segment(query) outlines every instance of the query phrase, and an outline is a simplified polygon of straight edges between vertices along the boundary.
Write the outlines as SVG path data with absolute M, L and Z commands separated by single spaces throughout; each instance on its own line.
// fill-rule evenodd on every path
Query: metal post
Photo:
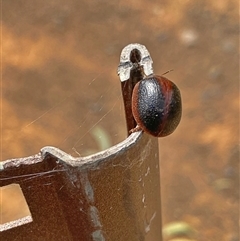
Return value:
M 0 168 L 0 187 L 14 183 L 20 185 L 31 213 L 31 219 L 23 218 L 0 224 L 0 240 L 71 240 L 86 241 L 90 240 L 135 241 L 162 241 L 161 225 L 160 181 L 159 172 L 158 139 L 141 132 L 134 132 L 124 141 L 104 151 L 82 158 L 75 158 L 54 147 L 44 147 L 39 154 L 25 158 L 13 159 L 2 162 Z M 130 80 L 138 81 L 142 72 L 138 69 L 144 67 L 144 72 L 152 70 L 152 62 L 148 52 L 144 46 L 137 44 L 126 46 L 122 53 L 118 73 L 122 82 L 123 97 L 125 105 L 128 131 L 134 128 L 135 124 L 131 112 L 130 98 L 133 85 Z M 139 60 L 138 53 L 142 53 Z

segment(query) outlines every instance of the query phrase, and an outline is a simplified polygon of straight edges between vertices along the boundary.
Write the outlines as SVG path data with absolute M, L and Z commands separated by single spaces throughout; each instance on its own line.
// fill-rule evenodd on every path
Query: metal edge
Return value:
M 46 146 L 41 149 L 39 154 L 23 158 L 10 159 L 2 162 L 0 162 L 0 171 L 8 168 L 9 167 L 17 167 L 21 165 L 25 165 L 34 164 L 42 161 L 49 155 L 53 156 L 69 165 L 74 166 L 92 165 L 93 164 L 100 161 L 104 160 L 113 156 L 119 154 L 119 152 L 125 151 L 138 142 L 142 136 L 142 131 L 137 132 L 131 134 L 131 135 L 121 142 L 103 151 L 84 157 L 74 157 L 55 147 L 50 146 Z

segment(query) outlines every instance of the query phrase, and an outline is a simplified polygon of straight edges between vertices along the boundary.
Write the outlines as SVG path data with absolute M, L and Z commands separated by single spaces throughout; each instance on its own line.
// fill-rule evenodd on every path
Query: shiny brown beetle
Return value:
M 162 137 L 166 136 L 170 134 L 175 130 L 179 123 L 181 118 L 182 110 L 181 97 L 180 92 L 176 85 L 172 82 L 166 78 L 162 76 L 152 75 L 153 76 L 148 76 L 137 83 L 134 88 L 132 96 L 132 112 L 135 120 L 138 126 L 129 132 L 134 132 L 142 129 L 144 131 L 156 137 Z

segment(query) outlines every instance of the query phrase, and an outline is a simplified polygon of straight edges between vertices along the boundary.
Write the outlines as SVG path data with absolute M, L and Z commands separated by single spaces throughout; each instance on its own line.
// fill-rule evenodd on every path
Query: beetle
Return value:
M 156 137 L 162 137 L 166 136 L 170 134 L 175 130 L 179 123 L 181 118 L 182 112 L 182 106 L 180 90 L 178 88 L 174 83 L 163 76 L 154 75 L 150 75 L 145 77 L 137 83 L 134 87 L 132 95 L 132 113 L 135 120 L 137 124 L 136 128 L 130 130 L 131 133 L 137 131 L 142 130 Z

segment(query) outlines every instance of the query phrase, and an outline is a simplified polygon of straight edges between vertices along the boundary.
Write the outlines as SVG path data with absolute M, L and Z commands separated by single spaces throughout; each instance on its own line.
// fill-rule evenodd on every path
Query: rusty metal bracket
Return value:
M 128 240 L 135 241 L 162 241 L 161 225 L 160 181 L 159 172 L 158 140 L 140 131 L 132 134 L 122 142 L 106 150 L 87 157 L 75 158 L 54 147 L 44 147 L 39 154 L 30 157 L 8 160 L 0 163 L 0 187 L 6 187 L 11 184 L 18 184 L 22 191 L 31 214 L 27 217 L 5 222 L 1 219 L 0 228 L 0 234 L 1 240 L 63 240 L 76 241 L 101 240 L 124 241 Z M 138 44 L 130 44 L 122 52 L 118 72 L 122 85 L 122 89 L 127 121 L 128 131 L 135 126 L 134 120 L 131 113 L 131 92 L 134 85 L 141 77 L 142 71 L 138 68 L 143 68 L 146 74 L 152 74 L 152 60 L 146 48 Z M 4 206 L 1 202 L 1 212 L 4 212 Z M 3 190 L 0 195 L 4 195 Z
M 143 74 L 148 76 L 153 74 L 152 59 L 148 51 L 145 46 L 137 43 L 133 44 L 128 44 L 122 51 L 120 57 L 120 63 L 118 67 L 118 74 L 120 78 L 122 90 L 123 99 L 124 103 L 126 119 L 128 133 L 132 129 L 137 125 L 133 117 L 131 104 L 132 98 L 132 92 L 134 87 L 137 82 L 143 79 Z

